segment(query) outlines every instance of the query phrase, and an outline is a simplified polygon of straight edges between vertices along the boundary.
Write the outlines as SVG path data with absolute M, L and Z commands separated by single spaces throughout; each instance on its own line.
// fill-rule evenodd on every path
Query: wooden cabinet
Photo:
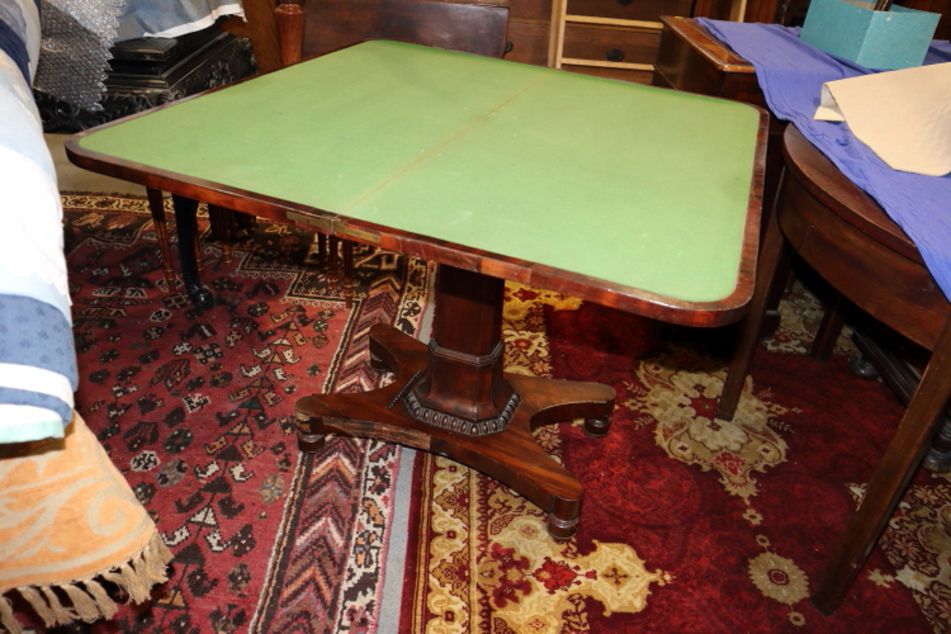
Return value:
M 509 0 L 508 45 L 504 59 L 536 65 L 547 65 L 548 59 L 550 26 L 552 14 L 552 0 Z
M 740 6 L 742 0 L 323 0 L 305 2 L 304 56 L 322 54 L 368 38 L 379 37 L 424 43 L 493 55 L 497 53 L 458 44 L 459 35 L 471 31 L 470 24 L 482 24 L 493 33 L 500 30 L 506 33 L 506 60 L 536 65 L 555 65 L 556 56 L 562 58 L 561 66 L 568 70 L 650 84 L 662 28 L 659 16 L 699 16 L 729 20 L 734 3 Z M 280 66 L 273 7 L 278 0 L 244 0 L 248 24 L 233 19 L 230 31 L 250 38 L 261 70 L 271 70 Z M 426 39 L 417 33 L 424 26 L 428 34 L 443 32 L 453 43 L 434 35 Z M 573 18 L 564 22 L 563 38 L 558 39 L 562 13 Z M 747 3 L 761 2 L 776 3 L 782 0 L 747 0 Z M 923 2 L 945 2 L 950 0 L 917 0 Z M 468 13 L 479 13 L 469 20 Z
M 650 83 L 659 44 L 662 25 L 659 19 L 661 15 L 704 16 L 725 19 L 729 17 L 732 0 L 509 0 L 508 50 L 504 59 L 526 63 L 559 67 L 572 71 L 627 80 L 642 83 Z

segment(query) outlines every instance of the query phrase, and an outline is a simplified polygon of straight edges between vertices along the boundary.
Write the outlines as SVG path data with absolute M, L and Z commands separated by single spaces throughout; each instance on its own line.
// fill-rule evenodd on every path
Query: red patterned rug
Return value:
M 579 424 L 568 423 L 541 430 L 537 439 L 581 479 L 587 491 L 577 537 L 563 544 L 548 537 L 540 510 L 494 481 L 439 457 L 417 461 L 414 490 L 422 491 L 413 507 L 416 536 L 411 536 L 400 630 L 405 634 L 504 634 L 555 634 L 660 632 L 693 633 L 865 632 L 944 633 L 951 627 L 951 498 L 947 477 L 920 473 L 848 598 L 832 617 L 822 616 L 807 599 L 903 409 L 883 383 L 857 380 L 846 369 L 851 343 L 843 336 L 833 360 L 820 364 L 804 356 L 822 311 L 816 301 L 799 287 L 783 304 L 783 328 L 758 351 L 734 422 L 713 420 L 732 337 L 729 331 L 708 331 L 671 327 L 550 293 L 510 285 L 506 327 L 509 369 L 561 378 L 607 382 L 616 388 L 618 396 L 611 433 L 601 440 L 588 437 Z
M 494 481 L 440 458 L 417 459 L 400 631 L 409 634 L 696 632 L 948 632 L 951 621 L 951 486 L 947 478 L 920 473 L 846 602 L 833 617 L 822 617 L 806 599 L 902 409 L 884 385 L 856 380 L 847 371 L 848 339 L 829 363 L 817 364 L 804 355 L 821 310 L 801 291 L 784 303 L 783 329 L 759 351 L 736 421 L 725 425 L 712 419 L 731 339 L 726 332 L 677 329 L 539 290 L 509 284 L 505 329 L 507 364 L 511 371 L 611 383 L 619 393 L 611 435 L 596 441 L 571 422 L 539 431 L 539 441 L 584 481 L 587 492 L 579 534 L 563 545 L 548 538 L 539 511 Z M 179 293 L 167 293 L 145 202 L 133 198 L 66 196 L 67 242 L 82 381 L 77 406 L 154 518 L 175 556 L 170 581 L 157 589 L 151 604 L 124 607 L 113 621 L 69 628 L 94 633 L 389 632 L 397 621 L 380 623 L 384 563 L 393 528 L 394 482 L 409 467 L 396 446 L 338 438 L 316 455 L 299 457 L 294 441 L 293 401 L 308 390 L 364 390 L 382 380 L 367 364 L 364 332 L 379 320 L 416 333 L 425 310 L 430 270 L 424 263 L 383 252 L 359 250 L 354 306 L 348 310 L 337 287 L 307 261 L 312 237 L 289 227 L 261 222 L 251 237 L 236 246 L 232 265 L 221 265 L 215 244 L 203 246 L 204 278 L 218 297 L 215 308 L 198 314 Z
M 390 534 L 394 483 L 400 467 L 400 448 L 364 440 L 334 439 L 319 453 L 300 457 L 295 444 L 294 402 L 310 391 L 358 391 L 373 388 L 380 379 L 368 364 L 365 333 L 374 322 L 391 323 L 412 334 L 419 328 L 430 271 L 424 263 L 383 252 L 357 250 L 357 278 L 353 306 L 348 310 L 337 285 L 307 261 L 312 239 L 310 234 L 277 224 L 258 222 L 252 236 L 235 246 L 232 265 L 222 266 L 215 244 L 203 246 L 203 279 L 215 292 L 216 306 L 197 313 L 181 293 L 168 293 L 145 200 L 121 197 L 65 196 L 66 239 L 81 382 L 76 405 L 152 516 L 174 555 L 170 581 L 156 589 L 151 604 L 123 607 L 114 620 L 70 629 L 95 633 L 375 632 L 382 586 L 382 564 Z

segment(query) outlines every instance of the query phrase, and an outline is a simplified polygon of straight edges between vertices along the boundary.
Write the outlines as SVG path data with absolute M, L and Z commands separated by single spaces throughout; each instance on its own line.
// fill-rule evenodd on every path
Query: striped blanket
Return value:
M 63 437 L 65 425 L 72 419 L 73 396 L 78 380 L 72 336 L 66 265 L 63 250 L 62 211 L 53 163 L 42 135 L 42 123 L 32 97 L 30 82 L 36 67 L 40 39 L 39 8 L 35 0 L 0 0 L 0 444 Z

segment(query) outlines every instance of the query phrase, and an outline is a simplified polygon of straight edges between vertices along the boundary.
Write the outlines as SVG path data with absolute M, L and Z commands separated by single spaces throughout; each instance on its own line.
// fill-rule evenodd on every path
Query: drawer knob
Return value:
M 618 4 L 622 6 L 627 6 L 631 4 L 632 4 L 633 0 L 616 0 L 617 4 Z
M 503 55 L 508 53 L 512 50 L 513 46 L 513 42 L 509 40 L 506 40 L 504 48 Z
M 612 62 L 621 62 L 624 58 L 624 50 L 613 48 L 606 51 L 605 56 L 606 60 Z

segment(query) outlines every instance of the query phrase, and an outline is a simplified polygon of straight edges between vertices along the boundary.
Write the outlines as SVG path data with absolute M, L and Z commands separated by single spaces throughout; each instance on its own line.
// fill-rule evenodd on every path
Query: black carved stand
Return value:
M 212 88 L 231 83 L 255 73 L 256 69 L 249 42 L 222 30 L 220 26 L 214 25 L 203 30 L 172 38 L 144 38 L 119 42 L 111 50 L 112 55 L 104 82 L 106 90 L 99 102 L 103 109 L 95 112 L 83 109 L 39 91 L 33 91 L 46 133 L 74 133 Z

